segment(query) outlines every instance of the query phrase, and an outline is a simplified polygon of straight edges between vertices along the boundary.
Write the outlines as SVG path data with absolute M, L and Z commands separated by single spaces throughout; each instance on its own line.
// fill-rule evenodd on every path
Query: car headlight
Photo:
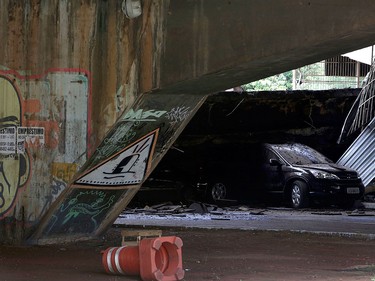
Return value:
M 326 172 L 317 170 L 310 170 L 310 171 L 315 178 L 322 179 L 339 179 L 339 177 L 331 173 Z

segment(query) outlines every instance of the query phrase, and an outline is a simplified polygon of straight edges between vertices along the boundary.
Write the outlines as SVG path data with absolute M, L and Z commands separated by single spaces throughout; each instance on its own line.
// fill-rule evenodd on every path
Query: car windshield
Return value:
M 317 151 L 307 146 L 299 144 L 286 144 L 284 145 L 272 145 L 275 151 L 277 151 L 285 160 L 291 164 L 298 165 L 321 164 L 328 163 L 332 163 L 333 161 L 329 159 Z

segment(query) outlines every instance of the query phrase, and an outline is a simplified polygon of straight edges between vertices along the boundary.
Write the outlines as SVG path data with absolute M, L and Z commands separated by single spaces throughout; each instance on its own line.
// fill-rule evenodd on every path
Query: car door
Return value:
M 285 179 L 283 168 L 285 168 L 285 163 L 278 155 L 268 148 L 264 148 L 262 158 L 262 172 L 263 182 L 264 186 L 268 192 L 279 193 L 283 192 L 284 187 Z

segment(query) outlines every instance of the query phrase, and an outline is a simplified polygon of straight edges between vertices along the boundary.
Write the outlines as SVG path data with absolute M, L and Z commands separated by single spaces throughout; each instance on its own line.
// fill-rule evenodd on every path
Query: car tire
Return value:
M 215 202 L 221 200 L 227 199 L 228 188 L 226 184 L 224 182 L 220 181 L 212 184 L 211 185 L 208 191 L 208 200 L 212 202 Z
M 297 209 L 309 207 L 309 196 L 307 184 L 303 181 L 297 180 L 298 181 L 294 181 L 291 185 L 290 192 L 290 202 L 292 207 Z

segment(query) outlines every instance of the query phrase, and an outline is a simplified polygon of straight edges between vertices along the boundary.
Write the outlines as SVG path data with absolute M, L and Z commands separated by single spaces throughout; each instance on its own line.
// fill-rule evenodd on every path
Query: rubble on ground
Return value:
M 337 215 L 360 216 L 375 216 L 375 203 L 367 203 L 360 209 L 346 210 L 334 208 L 334 207 L 326 209 L 303 209 L 297 210 L 285 207 L 253 207 L 245 205 L 220 206 L 218 205 L 199 202 L 194 202 L 189 205 L 181 204 L 177 205 L 170 202 L 165 202 L 158 204 L 149 206 L 130 208 L 125 209 L 120 216 L 130 214 L 134 215 L 139 214 L 147 216 L 148 215 L 152 215 L 162 217 L 168 216 L 177 217 L 185 217 L 189 214 L 192 215 L 196 214 L 209 216 L 213 219 L 231 219 L 231 217 L 235 218 L 235 215 L 245 215 L 258 216 L 267 214 L 271 214 L 275 212 L 290 212 L 296 214 L 302 214 L 323 215 L 332 216 Z

